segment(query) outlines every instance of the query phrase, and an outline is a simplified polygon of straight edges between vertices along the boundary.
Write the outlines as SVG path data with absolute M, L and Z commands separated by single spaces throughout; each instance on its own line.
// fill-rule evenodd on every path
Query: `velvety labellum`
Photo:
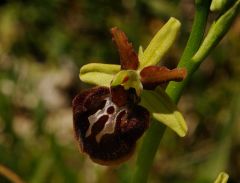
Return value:
M 120 108 L 115 105 L 112 101 L 111 98 L 106 98 L 105 100 L 106 102 L 103 108 L 98 110 L 97 112 L 89 116 L 88 119 L 90 125 L 86 133 L 86 137 L 90 136 L 91 134 L 92 129 L 93 125 L 97 123 L 100 119 L 105 117 L 105 122 L 106 120 L 104 127 L 96 136 L 96 141 L 99 143 L 102 137 L 106 134 L 113 134 L 115 129 L 116 123 L 116 119 L 119 113 L 123 112 L 126 113 L 126 110 L 122 107 Z
M 113 165 L 118 164 L 129 158 L 133 152 L 137 141 L 148 127 L 149 123 L 149 112 L 141 106 L 137 105 L 137 101 L 131 90 L 126 91 L 121 87 L 114 88 L 111 92 L 108 87 L 97 87 L 82 92 L 75 97 L 73 101 L 74 127 L 75 135 L 82 151 L 88 154 L 93 161 L 103 165 Z M 119 102 L 115 97 L 120 98 Z M 125 95 L 122 98 L 121 95 Z

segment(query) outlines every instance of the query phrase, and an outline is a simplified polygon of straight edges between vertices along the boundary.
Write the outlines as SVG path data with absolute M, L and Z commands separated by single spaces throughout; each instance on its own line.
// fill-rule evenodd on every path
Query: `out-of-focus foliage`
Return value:
M 97 62 L 118 63 L 118 57 L 113 45 L 108 31 L 110 27 L 117 26 L 125 31 L 136 48 L 141 44 L 144 49 L 149 40 L 170 16 L 174 16 L 182 21 L 182 31 L 177 42 L 165 59 L 166 65 L 171 68 L 177 64 L 191 29 L 194 10 L 193 0 L 172 1 L 162 0 L 123 0 L 119 1 L 103 0 L 96 1 L 82 0 L 1 0 L 0 5 L 0 164 L 9 168 L 27 182 L 37 183 L 74 182 L 92 183 L 101 182 L 118 182 L 129 183 L 134 165 L 134 158 L 121 166 L 112 168 L 99 166 L 93 163 L 85 156 L 78 153 L 72 130 L 72 121 L 71 100 L 79 91 L 87 87 L 78 80 L 79 69 L 84 63 Z M 212 182 L 219 172 L 224 170 L 230 174 L 230 182 L 237 183 L 240 179 L 240 137 L 238 132 L 240 128 L 239 112 L 240 108 L 240 74 L 240 16 L 236 20 L 227 36 L 208 58 L 195 75 L 183 96 L 179 105 L 187 120 L 189 128 L 189 135 L 181 140 L 170 131 L 166 133 L 161 147 L 154 162 L 150 182 L 169 182 L 173 183 L 186 182 Z M 10 182 L 0 174 L 0 183 Z

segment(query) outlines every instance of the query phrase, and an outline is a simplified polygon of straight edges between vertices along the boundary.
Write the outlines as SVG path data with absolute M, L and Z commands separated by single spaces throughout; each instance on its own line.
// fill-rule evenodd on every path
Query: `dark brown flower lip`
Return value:
M 140 97 L 137 96 L 134 88 L 131 88 L 127 90 L 125 90 L 123 86 L 119 85 L 118 86 L 112 87 L 110 87 L 110 91 L 112 99 L 115 104 L 120 107 L 125 105 L 129 105 L 133 104 L 134 105 L 140 102 Z
M 105 166 L 118 166 L 123 163 L 130 159 L 133 155 L 136 149 L 136 144 L 133 144 L 133 147 L 132 147 L 130 152 L 124 156 L 120 157 L 120 158 L 108 160 L 104 160 L 99 158 L 96 158 L 89 156 L 92 161 L 98 164 Z
M 80 94 L 76 95 L 72 102 L 73 112 L 78 112 L 85 111 L 86 109 L 86 105 L 90 105 L 94 100 L 95 95 L 105 95 L 109 94 L 109 88 L 105 87 L 93 87 L 93 88 L 82 91 Z
M 130 158 L 134 151 L 136 142 L 142 135 L 149 125 L 150 118 L 150 114 L 145 108 L 138 105 L 136 101 L 133 100 L 131 95 L 136 95 L 132 90 L 120 91 L 123 89 L 120 85 L 116 90 L 120 90 L 119 96 L 125 91 L 126 98 L 121 99 L 121 101 L 125 101 L 119 106 L 115 103 L 113 103 L 111 96 L 111 89 L 106 87 L 97 87 L 82 92 L 75 97 L 72 103 L 73 105 L 74 133 L 79 146 L 82 152 L 87 153 L 93 161 L 103 165 L 117 165 Z

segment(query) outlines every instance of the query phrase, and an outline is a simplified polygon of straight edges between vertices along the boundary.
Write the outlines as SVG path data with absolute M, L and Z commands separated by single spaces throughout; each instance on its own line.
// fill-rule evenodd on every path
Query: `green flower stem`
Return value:
M 181 82 L 170 82 L 166 90 L 167 94 L 171 97 L 174 102 L 177 103 L 181 95 L 184 88 L 189 81 L 193 74 L 199 66 L 200 65 L 190 61 L 193 56 L 197 51 L 199 49 L 200 45 L 202 42 L 204 34 L 208 16 L 210 3 L 212 1 L 206 0 L 204 0 L 196 4 L 196 12 L 191 33 L 187 44 L 182 56 L 178 65 L 178 67 L 182 68 L 182 67 L 187 69 L 187 77 Z
M 188 70 L 188 75 L 184 82 L 178 83 L 174 82 L 170 82 L 166 90 L 169 96 L 177 103 L 182 93 L 183 89 L 189 81 L 189 79 L 194 71 L 196 70 L 196 66 L 192 63 L 188 62 L 198 49 L 202 41 L 206 25 L 208 13 L 209 12 L 210 0 L 198 1 L 196 4 L 196 12 L 193 25 L 192 31 L 188 42 L 182 57 L 179 63 L 179 67 L 184 67 Z M 152 165 L 153 160 L 166 127 L 162 125 L 158 122 L 153 121 L 149 129 L 145 135 L 141 147 L 139 148 L 139 152 L 136 164 L 136 168 L 133 179 L 132 183 L 143 183 L 147 182 L 149 172 Z

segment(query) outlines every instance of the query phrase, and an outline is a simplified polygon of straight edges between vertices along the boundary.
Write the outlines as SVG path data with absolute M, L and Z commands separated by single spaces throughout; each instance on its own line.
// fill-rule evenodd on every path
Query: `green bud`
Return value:
M 168 22 L 160 29 L 151 41 L 146 49 L 142 54 L 140 49 L 140 60 L 139 58 L 140 65 L 139 70 L 140 70 L 147 66 L 150 66 L 158 64 L 159 62 L 169 49 L 171 47 L 175 40 L 179 31 L 181 24 L 178 20 L 174 18 L 170 18 Z
M 192 60 L 195 62 L 201 62 L 208 54 L 219 42 L 229 29 L 231 27 L 232 23 L 236 16 L 237 15 L 240 2 L 240 0 L 239 0 L 227 11 L 215 22 L 211 26 L 207 35 L 196 54 L 193 56 Z
M 80 80 L 86 83 L 102 86 L 106 86 L 109 87 L 112 80 L 115 74 L 119 72 L 121 67 L 120 65 L 109 64 L 91 63 L 90 64 L 84 65 L 80 70 L 80 75 L 79 73 Z
M 216 180 L 215 179 L 214 183 L 227 183 L 229 176 L 227 173 L 223 172 L 221 172 L 218 176 Z
M 212 0 L 210 8 L 211 11 L 220 11 L 224 9 L 225 5 L 227 5 L 228 1 L 229 0 Z
M 176 106 L 166 93 L 165 94 L 164 90 L 159 87 L 158 86 L 157 91 L 144 90 L 142 93 L 141 98 L 141 105 L 145 107 L 152 113 L 152 117 L 158 121 L 164 124 L 170 128 L 174 131 L 180 136 L 182 137 L 186 135 L 187 131 L 187 126 L 185 121 L 182 115 L 178 110 Z

